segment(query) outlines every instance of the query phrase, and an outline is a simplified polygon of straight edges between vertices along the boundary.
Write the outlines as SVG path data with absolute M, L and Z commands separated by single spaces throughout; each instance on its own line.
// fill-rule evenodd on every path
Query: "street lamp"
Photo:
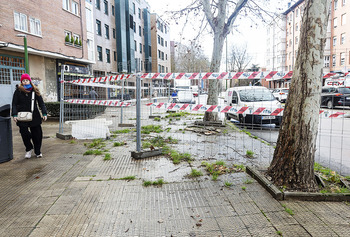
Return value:
M 15 36 L 19 37 L 23 37 L 24 41 L 24 46 L 25 62 L 25 71 L 28 75 L 29 73 L 29 66 L 28 55 L 27 42 L 27 38 L 26 34 L 18 34 Z

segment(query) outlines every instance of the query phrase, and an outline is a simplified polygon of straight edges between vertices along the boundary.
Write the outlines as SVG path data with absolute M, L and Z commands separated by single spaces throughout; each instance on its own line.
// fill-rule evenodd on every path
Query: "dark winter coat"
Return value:
M 34 127 L 40 125 L 42 122 L 42 118 L 39 111 L 38 106 L 38 104 L 42 112 L 43 116 L 46 116 L 47 112 L 46 107 L 41 96 L 42 95 L 37 95 L 32 89 L 32 92 L 28 92 L 22 85 L 17 85 L 13 96 L 12 105 L 12 116 L 15 117 L 18 115 L 18 112 L 30 112 L 31 110 L 31 105 L 32 93 L 35 93 L 34 102 L 33 118 L 31 122 L 22 122 L 18 121 L 16 126 Z

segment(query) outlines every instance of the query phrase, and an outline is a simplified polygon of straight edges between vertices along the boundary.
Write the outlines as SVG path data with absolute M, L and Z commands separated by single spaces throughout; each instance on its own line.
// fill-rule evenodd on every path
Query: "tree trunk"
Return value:
M 273 183 L 279 186 L 284 186 L 288 189 L 304 191 L 316 191 L 318 188 L 314 174 L 314 159 L 319 120 L 320 96 L 322 85 L 323 54 L 328 21 L 328 16 L 330 4 L 330 0 L 306 0 L 305 7 L 296 63 L 293 73 L 292 81 L 281 127 L 273 159 L 268 169 L 268 173 L 272 178 Z
M 220 69 L 222 52 L 225 39 L 224 33 L 221 31 L 217 32 L 214 32 L 214 38 L 213 51 L 211 60 L 210 71 L 213 72 L 219 72 Z M 222 81 L 211 79 L 209 81 L 209 86 L 207 104 L 212 105 L 217 105 L 218 103 L 218 89 L 222 87 L 218 85 Z M 218 114 L 213 112 L 206 112 L 204 117 L 204 121 L 217 121 L 218 119 Z

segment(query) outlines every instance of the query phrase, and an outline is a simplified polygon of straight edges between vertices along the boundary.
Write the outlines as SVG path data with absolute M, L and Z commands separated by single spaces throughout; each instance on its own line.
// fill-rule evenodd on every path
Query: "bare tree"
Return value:
M 284 112 L 284 116 L 272 162 L 268 170 L 268 174 L 272 177 L 272 181 L 279 186 L 285 186 L 289 189 L 294 189 L 304 191 L 313 191 L 317 190 L 317 186 L 314 174 L 314 160 L 319 119 L 320 96 L 322 85 L 323 52 L 325 43 L 330 4 L 330 0 L 306 0 L 303 18 L 298 52 L 287 103 Z
M 205 15 L 213 34 L 213 51 L 211 60 L 210 71 L 213 72 L 218 72 L 220 68 L 221 62 L 222 52 L 225 38 L 229 34 L 233 24 L 242 8 L 247 4 L 248 0 L 238 0 L 233 9 L 233 13 L 229 13 L 228 4 L 229 0 L 208 1 L 210 0 L 201 0 L 201 5 L 202 4 Z M 218 104 L 218 86 L 219 82 L 216 80 L 209 80 L 209 90 L 207 103 L 212 105 Z M 218 117 L 217 113 L 210 113 L 206 112 L 204 117 L 204 121 L 217 121 Z
M 205 72 L 209 71 L 209 67 L 210 63 L 206 56 L 204 54 L 203 50 L 202 50 L 200 45 L 196 45 L 195 42 L 192 41 L 189 46 L 181 44 L 182 43 L 175 43 L 176 47 L 175 49 L 174 62 L 174 68 L 173 72 Z
M 252 57 L 248 55 L 247 49 L 247 45 L 243 46 L 232 46 L 229 52 L 228 63 L 229 68 L 228 70 L 232 72 L 240 72 L 244 71 L 252 59 Z

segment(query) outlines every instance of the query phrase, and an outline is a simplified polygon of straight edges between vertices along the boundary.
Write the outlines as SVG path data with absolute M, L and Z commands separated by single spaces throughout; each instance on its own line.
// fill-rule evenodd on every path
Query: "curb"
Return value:
M 273 184 L 268 180 L 257 170 L 249 166 L 246 167 L 246 172 L 260 184 L 262 185 L 264 189 L 270 193 L 276 200 L 289 200 L 312 201 L 330 201 L 335 202 L 350 201 L 350 193 L 321 193 L 299 192 L 282 192 Z

